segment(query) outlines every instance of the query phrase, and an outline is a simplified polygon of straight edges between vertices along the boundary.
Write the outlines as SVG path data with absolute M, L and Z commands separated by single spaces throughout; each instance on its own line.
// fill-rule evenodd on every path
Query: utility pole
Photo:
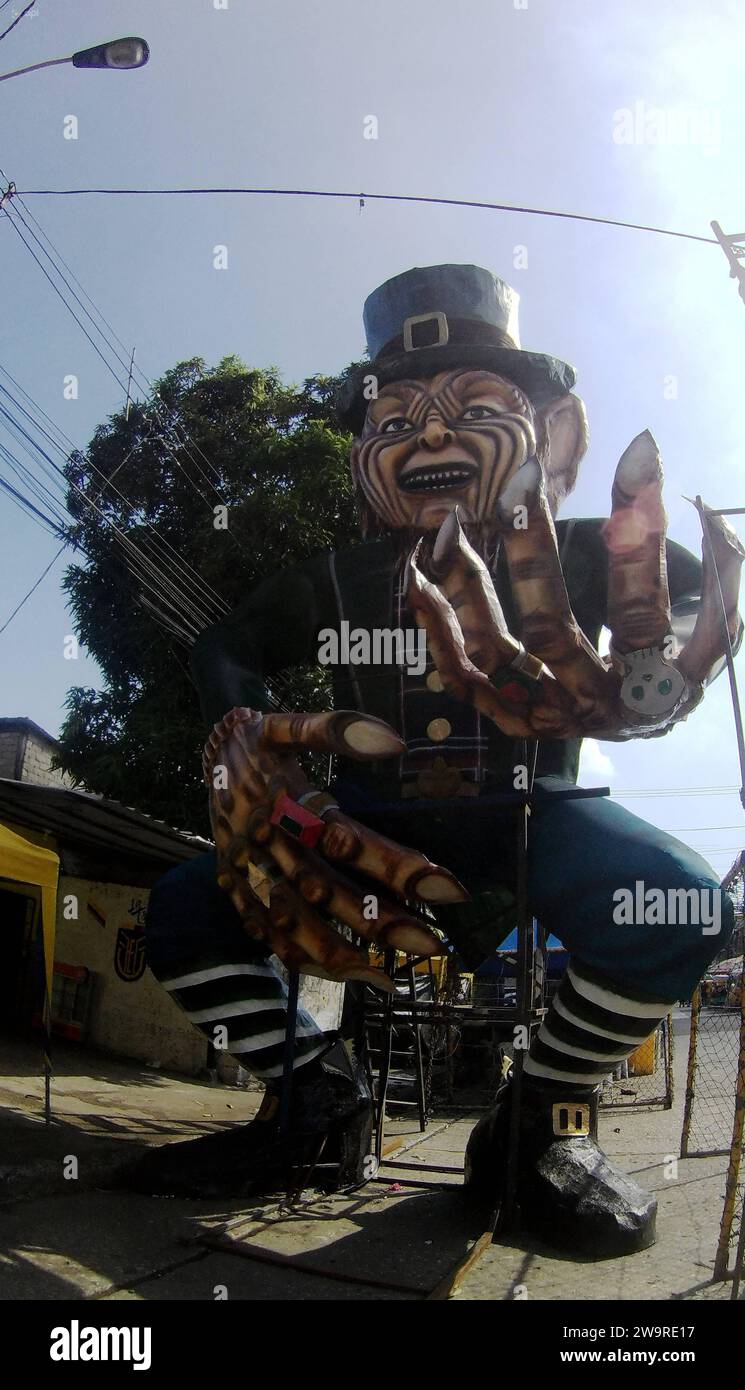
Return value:
M 730 268 L 730 277 L 735 279 L 740 283 L 738 292 L 741 298 L 745 303 L 745 267 L 740 260 L 745 257 L 745 232 L 726 236 L 717 221 L 712 221 L 710 225 L 729 262 Z
M 126 421 L 128 421 L 130 412 L 131 402 L 131 390 L 132 376 L 136 349 L 133 347 L 130 361 L 127 388 L 126 410 L 125 417 Z

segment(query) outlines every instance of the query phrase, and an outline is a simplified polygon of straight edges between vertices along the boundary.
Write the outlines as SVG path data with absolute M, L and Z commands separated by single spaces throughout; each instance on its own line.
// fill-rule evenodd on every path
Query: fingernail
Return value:
M 342 740 L 353 753 L 362 758 L 386 757 L 405 752 L 406 745 L 398 735 L 382 721 L 367 717 L 362 717 L 349 723 L 342 732 Z
M 412 876 L 406 885 L 406 893 L 417 897 L 424 901 L 448 903 L 468 900 L 470 895 L 460 882 L 447 870 L 431 868 L 422 870 L 419 874 Z
M 443 943 L 432 932 L 412 922 L 402 922 L 397 924 L 387 925 L 384 929 L 384 936 L 385 944 L 402 950 L 408 953 L 429 955 L 443 953 Z
M 457 507 L 449 513 L 441 525 L 436 538 L 432 554 L 433 569 L 437 570 L 447 562 L 454 548 L 458 546 L 463 534 Z
M 645 430 L 635 437 L 621 456 L 615 473 L 614 488 L 620 488 L 623 493 L 633 498 L 642 487 L 663 481 L 663 471 L 657 443 L 649 430 Z
M 533 457 L 525 462 L 508 482 L 498 499 L 497 506 L 498 513 L 503 523 L 512 527 L 515 519 L 515 507 L 524 506 L 530 511 L 535 505 L 539 495 L 542 483 L 542 471 L 537 459 Z

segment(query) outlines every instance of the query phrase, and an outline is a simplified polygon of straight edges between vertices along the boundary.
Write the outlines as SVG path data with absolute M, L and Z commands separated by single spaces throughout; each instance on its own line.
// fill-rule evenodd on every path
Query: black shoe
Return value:
M 610 1162 L 597 1143 L 598 1091 L 576 1097 L 545 1091 L 524 1080 L 520 1118 L 517 1193 L 522 1225 L 558 1249 L 604 1258 L 636 1253 L 654 1244 L 657 1201 Z M 468 1195 L 497 1204 L 503 1187 L 513 1084 L 506 1082 L 498 1090 L 495 1108 L 476 1125 L 470 1137 L 465 1158 L 465 1184 Z
M 260 1110 L 249 1124 L 196 1139 L 162 1146 L 147 1153 L 120 1176 L 117 1184 L 134 1191 L 155 1195 L 210 1199 L 248 1196 L 287 1189 L 320 1159 L 325 1188 L 348 1191 L 375 1176 L 376 1164 L 372 1150 L 373 1106 L 363 1068 L 339 1040 L 320 1059 L 294 1071 L 289 1125 L 284 1133 L 279 1132 L 280 1083 L 273 1083 L 267 1088 Z

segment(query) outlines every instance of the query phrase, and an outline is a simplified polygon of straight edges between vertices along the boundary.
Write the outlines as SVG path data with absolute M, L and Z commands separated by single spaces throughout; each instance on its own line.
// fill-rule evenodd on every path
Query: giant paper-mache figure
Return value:
M 597 1093 L 602 1080 L 652 1032 L 675 1000 L 689 995 L 732 924 L 732 907 L 709 866 L 687 847 L 608 800 L 551 797 L 575 783 L 582 736 L 621 739 L 662 735 L 696 706 L 724 651 L 714 572 L 666 537 L 659 455 L 647 430 L 633 439 L 615 471 L 610 520 L 553 521 L 572 485 L 587 444 L 585 412 L 566 362 L 519 348 L 516 294 L 496 276 L 472 265 L 412 269 L 379 286 L 364 305 L 370 362 L 346 383 L 340 411 L 356 435 L 350 461 L 361 504 L 364 543 L 270 576 L 226 619 L 200 636 L 192 667 L 211 734 L 204 753 L 216 852 L 169 873 L 152 894 L 148 924 L 149 962 L 165 987 L 209 1038 L 223 1024 L 229 1051 L 267 1085 L 261 1112 L 249 1126 L 148 1154 L 136 1176 L 144 1190 L 198 1195 L 244 1193 L 290 1169 L 324 1136 L 344 1187 L 370 1176 L 371 1105 L 359 1059 L 340 1035 L 325 1035 L 305 1009 L 298 1013 L 290 1126 L 277 1126 L 288 992 L 271 960 L 338 980 L 381 980 L 366 955 L 333 927 L 336 921 L 380 946 L 433 954 L 442 946 L 411 904 L 426 903 L 457 943 L 458 920 L 489 922 L 489 904 L 513 880 L 514 815 L 499 796 L 514 787 L 525 739 L 537 751 L 527 881 L 529 909 L 570 952 L 570 967 L 525 1059 L 520 1124 L 518 1196 L 523 1222 L 557 1244 L 602 1255 L 632 1252 L 653 1242 L 656 1201 L 610 1163 L 596 1142 Z M 330 632 L 365 633 L 426 629 L 427 666 L 348 662 L 333 669 L 334 712 L 316 715 L 269 713 L 265 682 L 274 672 L 317 658 Z M 503 1179 L 510 1083 L 472 1135 L 466 1159 L 466 1185 L 497 1197 Z M 630 924 L 618 910 L 619 891 L 651 888 L 710 905 L 687 924 L 655 912 Z M 710 517 L 732 642 L 740 638 L 737 596 L 743 548 L 721 518 Z M 336 775 L 330 790 L 311 787 L 295 757 L 303 749 L 335 754 Z M 591 1115 L 590 1133 L 567 1135 L 555 1124 L 556 1106 Z M 603 624 L 613 635 L 607 659 L 596 650 Z M 373 892 L 379 907 L 372 921 L 364 900 Z

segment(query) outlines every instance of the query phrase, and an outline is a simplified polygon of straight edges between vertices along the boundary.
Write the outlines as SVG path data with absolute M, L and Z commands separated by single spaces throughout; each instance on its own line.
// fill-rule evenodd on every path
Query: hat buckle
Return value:
M 449 340 L 449 328 L 447 318 L 443 311 L 431 311 L 423 314 L 410 316 L 405 319 L 403 326 L 403 345 L 406 352 L 416 351 L 428 348 L 445 346 Z M 438 338 L 436 342 L 414 344 L 412 330 L 414 326 L 435 321 L 438 328 Z

